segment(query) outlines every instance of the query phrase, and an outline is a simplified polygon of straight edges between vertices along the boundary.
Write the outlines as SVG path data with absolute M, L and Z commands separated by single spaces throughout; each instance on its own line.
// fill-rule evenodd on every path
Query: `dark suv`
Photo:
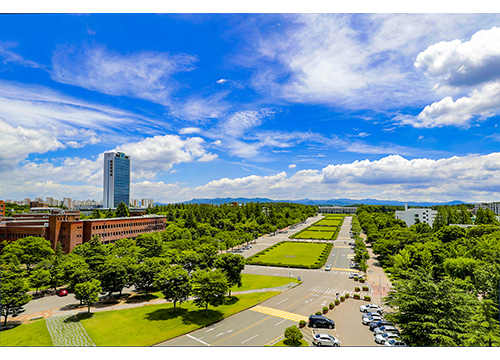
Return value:
M 323 316 L 319 315 L 311 315 L 309 318 L 309 326 L 314 328 L 321 327 L 325 328 L 334 329 L 335 325 L 334 321 Z

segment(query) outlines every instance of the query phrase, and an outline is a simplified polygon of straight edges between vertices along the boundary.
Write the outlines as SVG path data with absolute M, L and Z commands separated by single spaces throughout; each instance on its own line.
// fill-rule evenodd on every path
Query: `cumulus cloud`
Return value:
M 291 169 L 296 168 L 296 164 L 290 164 L 288 167 Z
M 217 81 L 217 84 L 223 84 L 227 82 L 229 80 L 225 79 L 221 79 Z
M 425 72 L 433 77 L 441 77 L 444 84 L 455 87 L 462 86 L 472 86 L 500 78 L 500 28 L 493 27 L 488 30 L 481 30 L 472 35 L 469 41 L 461 41 L 459 38 L 451 41 L 442 41 L 432 45 L 418 55 L 415 62 L 415 67 Z
M 186 128 L 181 128 L 183 129 L 179 130 L 179 134 L 188 134 L 197 133 L 201 132 L 201 129 L 196 127 L 190 127 Z
M 457 126 L 467 128 L 474 119 L 483 120 L 498 114 L 500 110 L 500 82 L 493 82 L 484 85 L 481 90 L 473 90 L 468 97 L 463 97 L 454 101 L 451 96 L 446 97 L 439 101 L 425 107 L 421 113 L 415 117 L 413 116 L 398 116 L 393 119 L 403 124 L 411 125 L 417 128 L 430 128 L 448 126 Z
M 71 46 L 59 46 L 52 56 L 52 79 L 59 82 L 77 86 L 111 95 L 126 96 L 143 99 L 164 105 L 171 104 L 170 98 L 179 86 L 172 77 L 177 73 L 193 70 L 196 57 L 183 54 L 172 55 L 165 53 L 143 51 L 125 55 L 110 51 L 103 46 L 85 46 L 78 48 Z

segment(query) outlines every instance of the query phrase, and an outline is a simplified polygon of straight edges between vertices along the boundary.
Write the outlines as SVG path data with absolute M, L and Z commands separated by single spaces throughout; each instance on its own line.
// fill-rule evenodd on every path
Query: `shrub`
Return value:
M 359 279 L 360 284 L 361 283 L 365 283 L 365 280 L 363 279 Z
M 284 334 L 285 338 L 289 340 L 292 344 L 296 344 L 300 342 L 300 341 L 303 337 L 302 333 L 296 326 L 293 326 L 286 328 Z
M 364 296 L 364 300 L 367 301 L 371 301 L 371 297 L 369 296 Z
M 330 303 L 329 306 L 330 309 L 333 309 L 335 307 L 334 303 Z
M 363 286 L 363 291 L 368 291 L 369 289 L 367 286 Z
M 301 327 L 305 327 L 306 323 L 305 320 L 300 320 L 299 325 Z
M 358 281 L 358 278 L 356 277 L 354 277 L 354 281 Z
M 340 298 L 341 302 L 344 302 L 345 300 L 345 296 L 341 296 Z
M 335 300 L 335 304 L 337 307 L 340 303 L 340 300 L 338 299 Z
M 354 294 L 353 297 L 355 299 L 360 299 L 360 295 L 358 294 Z
M 323 307 L 323 312 L 325 315 L 328 311 L 328 307 Z
M 360 291 L 360 288 L 359 287 L 355 287 L 355 290 L 353 291 L 358 292 Z
M 316 314 L 317 315 L 322 315 L 322 312 L 321 311 L 317 311 Z
M 348 299 L 350 295 L 348 294 L 350 293 L 346 293 L 345 295 L 345 299 Z

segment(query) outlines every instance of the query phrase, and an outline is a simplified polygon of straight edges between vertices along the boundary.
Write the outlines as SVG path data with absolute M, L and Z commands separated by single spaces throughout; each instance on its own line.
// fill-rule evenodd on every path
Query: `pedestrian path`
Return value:
M 246 265 L 245 268 L 246 269 L 252 270 L 265 268 L 269 269 L 273 269 L 291 271 L 301 271 L 308 272 L 325 273 L 324 267 L 317 269 L 294 268 L 281 267 L 271 266 Z M 338 268 L 331 268 L 331 273 L 349 275 L 347 274 L 354 273 L 358 273 L 358 271 L 354 269 Z
M 249 309 L 249 310 L 281 318 L 297 322 L 299 322 L 302 320 L 307 321 L 308 317 L 301 315 L 281 310 L 275 309 L 260 305 L 255 306 Z
M 356 292 L 353 290 L 350 291 L 345 289 L 336 288 L 332 288 L 324 286 L 314 286 L 310 288 L 311 292 L 322 294 L 336 296 L 337 292 L 340 296 L 344 296 L 347 292 L 351 298 L 356 293 L 363 297 L 363 296 L 367 295 L 371 295 L 370 294 L 369 292 L 359 292 L 361 291 Z M 360 287 L 361 289 L 361 286 L 357 286 Z
M 52 339 L 53 346 L 69 346 L 73 347 L 80 346 L 96 346 L 93 342 L 82 325 L 75 316 L 77 312 L 73 312 L 60 315 L 52 316 L 46 319 L 46 325 Z

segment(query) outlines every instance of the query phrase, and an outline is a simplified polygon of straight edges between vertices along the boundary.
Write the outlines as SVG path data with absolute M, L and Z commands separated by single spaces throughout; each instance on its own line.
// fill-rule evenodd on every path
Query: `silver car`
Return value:
M 383 344 L 387 341 L 393 339 L 397 339 L 399 338 L 399 334 L 398 334 L 387 332 L 388 333 L 380 334 L 375 336 L 375 342 L 380 343 L 378 344 Z
M 377 335 L 382 334 L 388 332 L 395 333 L 399 334 L 399 330 L 394 326 L 388 325 L 383 325 L 385 326 L 378 327 L 374 329 L 374 334 Z
M 405 347 L 407 346 L 405 342 L 401 339 L 391 339 L 387 341 L 385 341 L 384 345 L 387 346 L 400 346 Z
M 317 346 L 340 346 L 341 342 L 339 340 L 332 336 L 327 334 L 318 334 L 314 336 L 313 340 L 313 344 Z
M 331 269 L 331 265 L 326 265 L 325 267 L 325 271 L 330 271 Z
M 362 323 L 365 325 L 369 325 L 372 322 L 374 322 L 382 320 L 383 318 L 379 316 L 373 315 L 375 316 L 365 317 L 362 319 Z
M 364 305 L 360 306 L 360 312 L 382 312 L 383 310 L 383 308 L 375 304 L 367 304 L 369 305 Z

